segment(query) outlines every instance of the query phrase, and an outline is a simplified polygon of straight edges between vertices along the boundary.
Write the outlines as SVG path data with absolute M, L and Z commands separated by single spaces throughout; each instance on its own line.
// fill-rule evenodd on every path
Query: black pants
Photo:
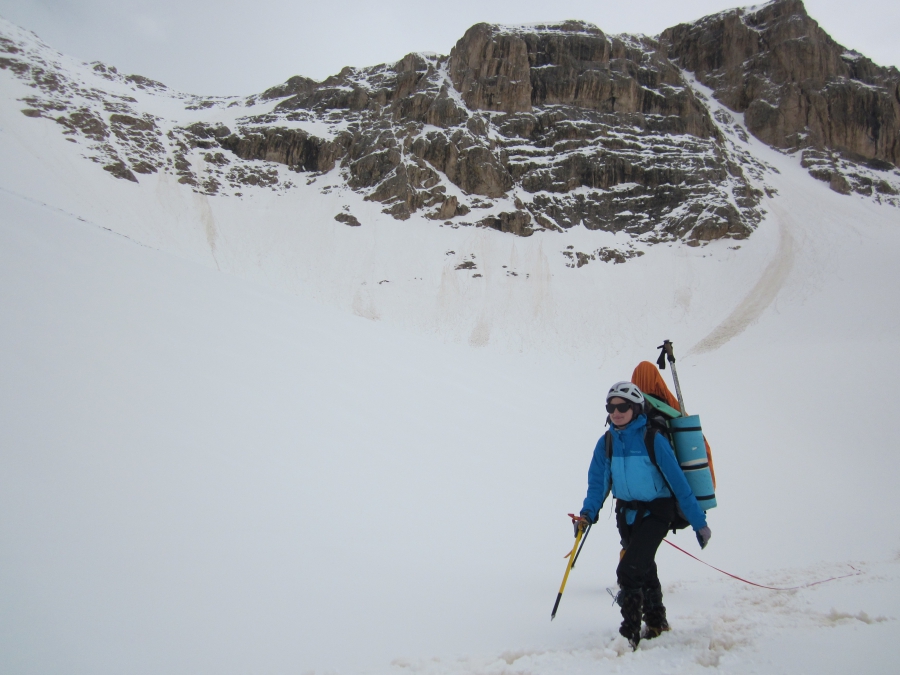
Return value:
M 634 525 L 621 524 L 619 530 L 625 552 L 617 568 L 617 578 L 620 588 L 624 590 L 653 589 L 660 588 L 655 557 L 657 551 L 670 526 L 671 520 L 652 513 L 635 521 Z

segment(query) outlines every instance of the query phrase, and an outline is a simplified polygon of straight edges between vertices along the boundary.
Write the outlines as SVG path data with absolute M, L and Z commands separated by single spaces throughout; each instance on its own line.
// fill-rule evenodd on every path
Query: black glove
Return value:
M 711 529 L 707 526 L 696 532 L 696 536 L 701 549 L 704 549 L 708 543 L 711 537 Z

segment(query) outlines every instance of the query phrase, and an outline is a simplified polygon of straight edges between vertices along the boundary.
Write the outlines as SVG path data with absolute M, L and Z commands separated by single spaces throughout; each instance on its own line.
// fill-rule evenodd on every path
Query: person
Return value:
M 705 515 L 691 491 L 668 440 L 663 434 L 654 434 L 655 467 L 647 451 L 644 438 L 647 420 L 644 410 L 644 396 L 635 384 L 623 381 L 613 385 L 606 396 L 609 428 L 596 444 L 588 473 L 588 489 L 579 517 L 575 522 L 575 531 L 597 521 L 599 513 L 610 491 L 616 499 L 616 521 L 624 550 L 616 571 L 619 589 L 616 600 L 621 609 L 622 623 L 619 630 L 634 650 L 642 638 L 651 639 L 669 630 L 655 558 L 656 552 L 675 517 L 675 500 L 696 534 L 702 549 L 712 536 Z M 611 457 L 607 458 L 607 434 L 611 441 Z M 646 625 L 642 633 L 642 618 Z

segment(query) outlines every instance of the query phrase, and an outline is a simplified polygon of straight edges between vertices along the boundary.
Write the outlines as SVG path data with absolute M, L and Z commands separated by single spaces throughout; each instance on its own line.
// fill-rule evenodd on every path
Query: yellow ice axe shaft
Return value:
M 569 573 L 574 563 L 578 547 L 584 532 L 583 526 L 579 526 L 574 545 L 572 550 L 568 556 L 568 562 L 561 586 L 551 613 L 551 621 L 555 618 L 561 598 L 565 588 Z

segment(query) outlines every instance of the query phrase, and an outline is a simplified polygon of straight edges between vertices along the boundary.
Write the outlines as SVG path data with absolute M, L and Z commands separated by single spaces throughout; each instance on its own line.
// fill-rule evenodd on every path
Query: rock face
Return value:
M 493 215 L 475 219 L 475 224 L 525 236 L 537 229 L 563 229 L 582 224 L 589 229 L 623 230 L 652 241 L 679 238 L 696 240 L 747 236 L 759 219 L 760 190 L 745 180 L 740 157 L 732 156 L 715 122 L 672 63 L 658 54 L 658 43 L 647 38 L 608 37 L 596 27 L 579 21 L 555 25 L 511 28 L 478 24 L 465 33 L 447 58 L 409 55 L 395 64 L 347 70 L 318 84 L 298 77 L 263 94 L 263 99 L 279 101 L 271 114 L 250 119 L 220 143 L 241 158 L 280 162 L 300 171 L 326 172 L 339 165 L 349 186 L 384 204 L 386 213 L 402 219 L 423 208 L 434 219 L 452 218 L 506 200 Z M 338 118 L 344 126 L 328 141 L 278 124 Z M 473 198 L 464 204 L 448 196 L 447 182 Z
M 803 157 L 812 174 L 839 186 L 851 183 L 856 191 L 871 195 L 873 182 L 860 174 L 840 181 L 836 177 L 835 154 L 882 172 L 900 165 L 900 72 L 895 68 L 879 67 L 856 51 L 849 51 L 830 38 L 806 12 L 801 0 L 778 0 L 756 9 L 738 9 L 665 30 L 660 37 L 661 48 L 680 66 L 695 73 L 698 80 L 712 89 L 717 99 L 734 111 L 744 113 L 747 128 L 758 138 L 771 146 L 790 151 L 813 149 Z
M 564 105 L 610 114 L 641 114 L 679 117 L 681 132 L 703 137 L 714 135 L 713 126 L 705 109 L 685 86 L 680 70 L 657 53 L 657 42 L 646 38 L 608 37 L 592 24 L 570 21 L 561 24 L 510 28 L 479 24 L 469 29 L 451 52 L 449 70 L 454 85 L 469 108 L 513 113 L 528 112 L 550 105 Z
M 407 219 L 417 212 L 428 219 L 491 228 L 521 236 L 574 227 L 628 233 L 638 243 L 682 240 L 694 245 L 714 239 L 747 237 L 761 219 L 768 168 L 752 157 L 744 127 L 763 142 L 787 152 L 800 152 L 803 166 L 840 193 L 858 192 L 900 206 L 900 75 L 836 44 L 807 14 L 799 0 L 779 0 L 752 10 L 734 10 L 668 29 L 658 38 L 607 35 L 594 25 L 576 21 L 520 27 L 479 24 L 469 29 L 447 56 L 411 54 L 395 63 L 345 70 L 320 82 L 297 76 L 256 96 L 205 98 L 179 94 L 141 76 L 124 75 L 98 62 L 76 76 L 64 70 L 58 55 L 32 35 L 0 22 L 0 70 L 30 86 L 33 93 L 20 98 L 25 116 L 50 120 L 114 177 L 134 181 L 154 172 L 169 172 L 198 192 L 228 196 L 250 189 L 291 190 L 300 179 L 326 193 L 336 188 L 355 190 L 394 218 Z M 599 250 L 569 253 L 576 269 L 593 260 L 623 262 L 640 252 Z M 185 113 L 176 120 L 146 105 L 156 99 L 168 102 L 158 110 L 171 111 L 175 99 Z M 355 227 L 348 214 L 336 219 Z
M 515 35 L 499 32 L 487 24 L 478 24 L 468 30 L 451 52 L 449 70 L 452 83 L 468 107 L 475 110 L 490 110 L 511 113 L 531 111 L 532 97 L 530 58 L 525 42 Z

